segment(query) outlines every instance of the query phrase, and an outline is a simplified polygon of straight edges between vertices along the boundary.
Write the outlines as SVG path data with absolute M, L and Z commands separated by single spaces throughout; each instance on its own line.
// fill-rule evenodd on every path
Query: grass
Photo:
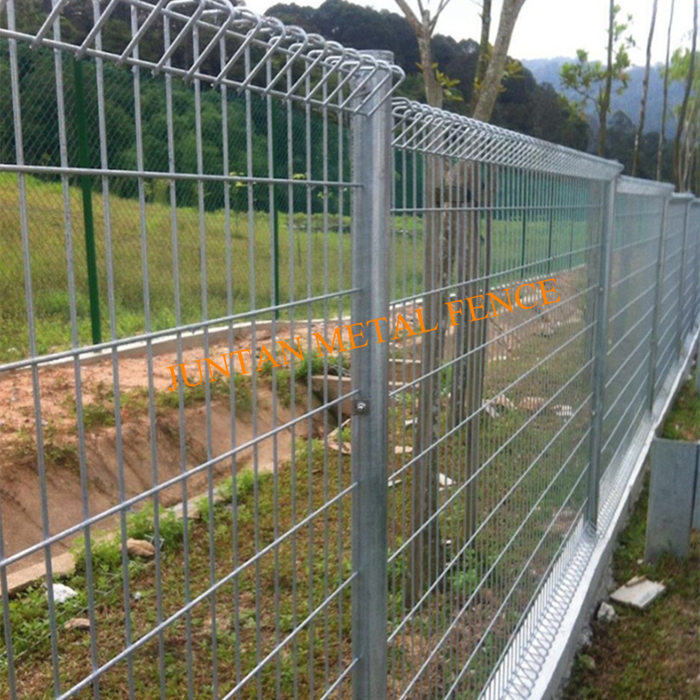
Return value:
M 351 574 L 351 494 L 318 511 L 352 483 L 350 458 L 330 449 L 325 441 L 296 437 L 293 442 L 294 458 L 269 475 L 244 472 L 218 486 L 223 502 L 197 502 L 200 519 L 186 524 L 182 543 L 163 550 L 160 562 L 122 562 L 121 554 L 102 552 L 94 584 L 97 625 L 94 631 L 98 660 L 102 664 L 124 649 L 128 619 L 132 644 L 217 581 L 227 577 L 215 595 L 204 599 L 133 654 L 132 671 L 137 697 L 158 696 L 161 686 L 169 697 L 211 697 L 215 681 L 228 690 L 286 639 L 286 643 L 242 689 L 240 697 L 320 697 L 351 659 L 349 587 L 339 591 Z M 457 430 L 434 448 L 436 464 L 455 484 L 436 495 L 443 508 L 439 522 L 441 579 L 408 619 L 405 596 L 411 564 L 410 549 L 401 549 L 412 533 L 412 470 L 404 471 L 400 481 L 389 490 L 389 605 L 387 625 L 391 633 L 403 625 L 388 650 L 391 697 L 397 697 L 433 650 L 437 651 L 421 670 L 419 684 L 438 697 L 464 669 L 464 660 L 474 654 L 458 696 L 475 699 L 542 581 L 543 571 L 557 552 L 585 495 L 586 444 L 580 442 L 588 427 L 586 410 L 566 421 L 545 411 L 509 411 L 494 420 L 481 413 L 480 458 L 483 469 L 475 483 L 481 530 L 471 547 L 466 547 L 465 457 L 469 431 Z M 505 390 L 516 403 L 527 396 L 551 397 L 583 366 L 584 338 L 568 343 L 581 328 L 580 323 L 556 337 L 526 336 L 517 350 L 517 362 L 499 363 L 488 373 L 486 395 L 492 397 Z M 21 697 L 41 700 L 52 692 L 50 640 L 40 633 L 15 661 Z M 63 689 L 77 682 L 89 671 L 90 635 L 61 629 L 65 620 L 87 609 L 84 596 L 81 605 L 60 611 L 57 636 Z M 408 427 L 417 398 L 408 390 L 397 395 L 390 410 L 390 470 L 395 473 L 411 460 L 416 427 Z M 122 662 L 100 680 L 100 696 L 107 699 L 126 696 L 129 668 Z M 331 370 L 311 356 L 303 374 L 278 369 L 271 379 L 261 374 L 257 382 L 276 380 L 281 403 L 286 388 L 310 371 Z M 589 393 L 590 376 L 584 371 L 552 401 L 578 407 Z M 28 597 L 27 610 L 33 611 L 44 594 L 39 588 L 15 599 L 11 629 L 24 629 L 22 600 Z M 123 394 L 124 404 L 134 414 L 148 409 L 147 394 L 133 391 Z M 171 412 L 177 405 L 175 393 L 157 392 L 156 409 Z M 441 435 L 448 429 L 449 398 L 445 396 L 436 419 Z M 213 396 L 226 400 L 230 387 L 222 376 L 209 386 Z M 65 583 L 85 592 L 86 572 L 80 570 Z M 187 388 L 188 401 L 203 401 L 204 389 Z M 313 513 L 317 514 L 279 543 L 279 538 Z M 250 377 L 240 377 L 235 386 L 236 392 L 244 392 Z M 329 598 L 313 620 L 301 625 L 308 615 Z M 343 429 L 340 442 L 350 442 L 349 429 Z M 44 630 L 49 616 L 44 603 Z M 338 695 L 347 697 L 347 683 Z
M 133 673 L 136 697 L 152 697 L 162 682 L 168 697 L 183 697 L 191 685 L 196 698 L 211 697 L 213 678 L 226 687 L 247 672 L 282 639 L 294 632 L 310 611 L 349 576 L 349 499 L 342 499 L 325 520 L 320 518 L 242 572 L 231 582 L 220 587 L 216 595 L 197 606 L 134 655 Z M 348 484 L 348 469 L 340 481 L 328 481 L 327 490 L 313 483 L 304 468 L 283 470 L 278 476 L 245 471 L 219 486 L 225 500 L 213 508 L 201 510 L 199 519 L 178 527 L 162 516 L 160 536 L 165 542 L 156 568 L 156 562 L 131 561 L 124 571 L 118 539 L 108 539 L 93 547 L 92 571 L 97 625 L 95 633 L 102 662 L 119 652 L 124 646 L 124 590 L 127 582 L 131 598 L 132 641 L 138 640 L 161 618 L 179 611 L 188 595 L 191 599 L 209 587 L 214 576 L 219 580 L 273 539 L 278 528 L 287 528 Z M 314 684 L 322 684 L 331 672 L 323 654 L 329 653 L 334 669 L 349 656 L 349 589 L 344 588 L 314 624 L 303 626 L 261 676 L 260 683 L 270 694 L 278 683 L 284 697 L 309 697 Z M 13 600 L 10 611 L 13 627 L 19 635 L 14 651 L 21 697 L 44 698 L 51 692 L 51 662 L 45 593 L 38 587 Z M 57 618 L 62 686 L 67 688 L 85 675 L 88 636 L 61 628 L 69 618 L 88 612 L 84 593 L 59 609 Z M 101 698 L 123 698 L 126 691 L 126 666 L 122 664 L 102 678 Z M 129 517 L 128 535 L 154 537 L 152 508 Z M 77 572 L 64 582 L 80 592 L 86 589 L 85 557 L 81 556 Z M 308 559 L 309 546 L 322 550 L 324 543 L 336 552 L 327 563 Z M 240 697 L 258 697 L 257 682 L 247 683 Z M 297 499 L 275 499 L 275 495 L 295 492 Z M 183 535 L 190 544 L 183 566 Z M 163 582 L 157 595 L 157 577 Z M 163 665 L 158 663 L 161 644 Z
M 270 213 L 232 211 L 228 221 L 223 210 L 204 212 L 202 232 L 197 208 L 177 207 L 177 250 L 173 243 L 171 207 L 153 198 L 144 203 L 144 238 L 141 232 L 141 211 L 137 200 L 113 196 L 109 198 L 114 296 L 114 323 L 118 339 L 145 332 L 145 297 L 147 291 L 151 330 L 161 330 L 257 308 L 267 308 L 274 302 L 274 268 Z M 37 353 L 43 354 L 64 349 L 72 343 L 66 228 L 61 184 L 26 176 L 29 253 Z M 348 216 L 297 213 L 279 213 L 278 270 L 279 304 L 351 288 L 352 237 L 348 232 Z M 546 276 L 582 263 L 584 254 L 563 255 L 585 246 L 586 226 L 578 222 L 556 222 L 551 247 L 554 263 L 550 269 L 545 261 L 550 251 L 548 223 L 543 218 L 526 222 L 525 255 L 521 221 L 494 220 L 493 286 L 516 281 L 523 277 Z M 29 350 L 23 250 L 17 175 L 0 174 L 0 299 L 0 362 L 25 358 Z M 422 289 L 422 220 L 397 217 L 389 253 L 391 261 L 390 278 L 392 298 L 400 298 Z M 70 235 L 74 273 L 77 342 L 84 346 L 92 343 L 86 269 L 81 191 L 71 186 L 68 193 L 72 227 Z M 111 338 L 104 198 L 96 190 L 93 195 L 102 338 Z M 350 294 L 331 301 L 299 306 L 296 314 L 323 316 L 339 308 L 349 312 Z M 149 283 L 144 284 L 144 249 Z
M 220 687 L 229 689 L 284 639 L 289 641 L 242 690 L 241 697 L 320 697 L 351 659 L 350 588 L 337 592 L 351 574 L 351 498 L 348 494 L 222 585 L 213 599 L 206 598 L 134 654 L 132 670 L 137 697 L 153 697 L 163 683 L 168 697 L 185 697 L 191 687 L 195 698 L 211 697 L 214 672 Z M 503 597 L 514 587 L 537 538 L 545 537 L 536 564 L 552 555 L 563 539 L 561 533 L 545 534 L 555 509 L 575 483 L 577 462 L 562 476 L 555 476 L 563 456 L 571 453 L 579 427 L 574 421 L 528 475 L 523 473 L 562 427 L 562 420 L 552 415 L 530 416 L 517 412 L 495 421 L 484 418 L 481 435 L 483 454 L 493 457 L 478 484 L 481 519 L 498 506 L 519 475 L 523 480 L 473 546 L 455 557 L 464 537 L 464 501 L 459 498 L 446 508 L 439 524 L 443 539 L 453 541 L 446 554 L 443 580 L 389 648 L 392 683 L 408 682 L 407 665 L 417 671 L 429 650 L 437 646 L 452 616 L 458 620 L 453 633 L 446 638 L 438 655 L 424 669 L 421 682 L 445 690 L 471 651 L 475 653 L 461 696 L 475 699 L 539 581 L 537 570 L 526 571 L 493 628 L 487 629 Z M 124 570 L 117 541 L 97 544 L 97 572 L 93 571 L 96 618 L 95 638 L 100 662 L 107 661 L 125 647 L 125 599 L 129 599 L 132 642 L 144 636 L 159 620 L 177 612 L 184 604 L 233 571 L 351 484 L 350 457 L 330 450 L 324 441 L 296 439 L 295 459 L 270 475 L 243 471 L 218 485 L 219 503 L 198 502 L 199 519 L 186 523 L 185 542 L 171 536 L 172 545 L 163 549 L 156 574 L 156 562 L 131 561 Z M 35 625 L 45 593 L 38 588 L 12 601 L 12 629 L 27 631 L 16 664 L 20 695 L 28 700 L 41 700 L 51 694 L 51 659 L 47 609 L 44 603 L 40 632 L 26 630 L 23 602 Z M 86 597 L 58 610 L 58 642 L 62 688 L 78 682 L 88 670 L 89 635 L 61 628 L 70 617 L 87 615 Z M 412 479 L 410 471 L 389 494 L 389 550 L 396 553 L 411 531 L 410 498 Z M 395 629 L 406 617 L 404 598 L 411 558 L 406 553 L 393 557 L 389 569 L 389 630 Z M 412 414 L 411 401 L 400 401 L 390 411 L 390 455 L 395 444 L 413 445 L 413 433 L 404 426 Z M 458 480 L 466 433 L 458 433 L 441 445 L 438 457 L 444 472 Z M 122 698 L 127 692 L 128 668 L 123 663 L 104 675 L 99 688 L 102 698 Z M 547 377 L 558 376 L 577 357 L 564 353 L 554 358 Z M 552 338 L 536 338 L 524 361 L 531 362 L 551 345 Z M 153 537 L 152 512 L 129 517 L 141 522 L 141 536 Z M 86 571 L 83 565 L 66 583 L 78 591 L 86 591 Z M 531 507 L 544 482 L 554 485 L 537 510 Z M 330 602 L 308 626 L 300 623 L 327 598 Z M 392 460 L 393 470 L 410 459 L 410 453 Z M 517 537 L 512 533 L 525 519 L 529 526 Z M 465 616 L 458 615 L 468 599 L 476 595 Z M 535 378 L 529 376 L 527 391 L 536 391 Z M 448 489 L 439 496 L 444 504 L 454 491 Z M 509 437 L 508 449 L 496 454 L 497 448 Z M 347 426 L 342 432 L 341 441 L 351 440 Z M 527 421 L 532 430 L 517 432 Z M 425 656 L 413 657 L 419 647 Z M 440 416 L 444 430 L 447 414 Z M 339 691 L 346 698 L 349 686 Z
M 613 574 L 616 584 L 620 585 L 636 575 L 665 583 L 667 591 L 644 612 L 616 604 L 617 620 L 612 623 L 593 622 L 593 644 L 581 652 L 575 661 L 572 678 L 564 694 L 565 700 L 666 700 L 696 700 L 700 695 L 700 561 L 700 533 L 693 533 L 690 557 L 681 559 L 668 555 L 654 564 L 644 563 L 648 484 L 648 479 L 641 496 L 635 507 L 628 526 L 622 534 L 613 559 Z M 663 436 L 671 439 L 700 440 L 700 400 L 696 397 L 692 380 L 683 387 L 663 429 Z

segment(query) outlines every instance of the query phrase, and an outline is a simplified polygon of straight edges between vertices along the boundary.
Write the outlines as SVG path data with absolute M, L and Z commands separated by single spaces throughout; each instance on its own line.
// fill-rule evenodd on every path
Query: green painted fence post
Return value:
M 101 344 L 101 328 L 96 253 L 93 214 L 91 192 L 91 177 L 83 173 L 80 177 L 80 184 L 82 193 L 88 287 L 92 337 L 93 344 Z M 87 120 L 85 108 L 85 95 L 83 65 L 81 61 L 73 59 L 75 96 L 75 106 L 79 162 L 79 166 L 86 169 L 90 167 L 89 152 L 87 136 Z

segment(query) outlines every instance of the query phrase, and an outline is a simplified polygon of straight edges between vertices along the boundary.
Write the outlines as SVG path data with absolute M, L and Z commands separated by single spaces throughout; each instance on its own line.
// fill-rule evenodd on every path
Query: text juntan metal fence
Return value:
M 0 582 L 2 589 L 1 697 L 376 698 L 415 699 L 529 697 L 545 661 L 560 652 L 552 642 L 600 543 L 617 525 L 619 504 L 697 334 L 699 202 L 664 185 L 618 177 L 621 166 L 392 96 L 400 73 L 385 52 L 359 53 L 222 0 L 113 0 L 81 4 L 54 0 L 51 13 L 0 0 L 0 406 Z M 252 359 L 247 374 L 234 356 L 249 347 Z M 177 363 L 188 380 L 169 391 Z M 337 343 L 328 355 L 318 337 Z

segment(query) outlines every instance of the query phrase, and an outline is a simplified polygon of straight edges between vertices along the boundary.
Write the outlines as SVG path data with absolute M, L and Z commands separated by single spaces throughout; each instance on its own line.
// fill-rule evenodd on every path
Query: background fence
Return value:
M 220 0 L 116 0 L 80 4 L 54 0 L 51 11 L 32 12 L 16 0 L 0 0 L 0 581 L 2 588 L 1 697 L 432 698 L 531 697 L 543 664 L 562 652 L 553 642 L 599 544 L 613 533 L 640 460 L 697 337 L 699 203 L 666 185 L 619 177 L 620 165 L 391 96 L 402 75 L 385 52 L 359 53 Z M 467 297 L 476 297 L 475 313 L 489 316 L 470 323 Z

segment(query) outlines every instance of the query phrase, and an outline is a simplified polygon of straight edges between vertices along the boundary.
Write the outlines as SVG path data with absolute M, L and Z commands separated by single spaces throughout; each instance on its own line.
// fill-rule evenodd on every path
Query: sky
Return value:
M 573 57 L 578 48 L 587 49 L 592 59 L 605 58 L 608 0 L 526 0 L 514 32 L 508 55 L 521 60 L 538 58 Z M 450 35 L 457 39 L 471 38 L 479 40 L 481 0 L 451 0 L 438 22 L 437 32 Z M 653 0 L 617 0 L 622 9 L 620 16 L 633 15 L 631 30 L 637 45 L 631 52 L 632 63 L 640 65 L 644 64 Z M 692 0 L 675 0 L 674 23 L 672 35 L 672 47 L 690 44 L 689 34 L 692 27 Z M 665 60 L 666 42 L 671 0 L 659 0 L 657 22 L 652 51 L 652 63 L 661 63 Z M 350 0 L 357 4 L 400 12 L 394 0 Z M 262 13 L 281 0 L 247 0 L 246 4 L 255 11 Z M 493 0 L 491 40 L 495 37 L 502 0 Z M 296 0 L 297 4 L 318 7 L 324 0 Z M 439 0 L 429 0 L 429 7 L 437 7 Z M 408 0 L 412 7 L 417 7 L 417 0 Z

